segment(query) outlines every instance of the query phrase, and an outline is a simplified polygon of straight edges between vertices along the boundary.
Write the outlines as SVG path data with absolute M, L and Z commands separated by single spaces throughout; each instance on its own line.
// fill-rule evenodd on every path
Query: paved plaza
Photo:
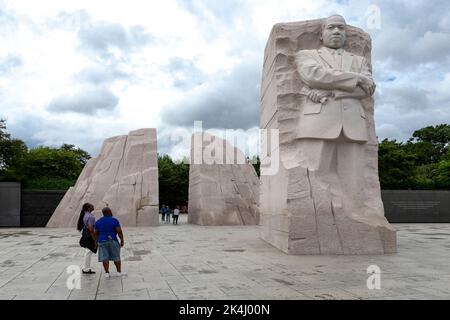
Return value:
M 81 289 L 68 290 L 66 283 L 69 276 L 66 271 L 69 265 L 80 265 L 83 261 L 83 250 L 78 245 L 79 233 L 72 229 L 0 229 L 0 299 L 219 299 L 223 300 L 244 299 L 450 299 L 450 224 L 395 224 L 398 231 L 398 253 L 384 256 L 289 256 L 271 246 L 259 238 L 257 226 L 207 227 L 186 224 L 187 217 L 182 214 L 179 225 L 168 224 L 157 227 L 125 229 L 125 245 L 122 256 L 127 277 L 106 279 L 98 263 L 94 263 L 97 275 L 81 275 Z M 367 267 L 376 264 L 381 270 L 381 289 L 368 290 L 366 283 L 368 278 Z

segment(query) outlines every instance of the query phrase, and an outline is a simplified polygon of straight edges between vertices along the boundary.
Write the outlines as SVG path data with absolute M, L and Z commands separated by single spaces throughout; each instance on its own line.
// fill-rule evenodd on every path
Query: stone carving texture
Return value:
M 46 227 L 71 227 L 75 226 L 83 203 L 88 202 L 95 206 L 94 214 L 97 218 L 101 217 L 101 209 L 107 205 L 111 208 L 115 217 L 119 219 L 122 226 L 148 226 L 159 225 L 159 207 L 156 129 L 142 129 L 131 132 L 127 135 L 114 137 L 105 140 L 98 156 L 89 160 L 79 177 L 74 187 L 70 188 L 56 209 Z
M 251 164 L 247 163 L 245 157 L 241 151 L 230 145 L 227 141 L 205 133 L 196 133 L 192 136 L 191 149 L 191 162 L 189 176 L 189 195 L 188 222 L 192 224 L 205 225 L 256 225 L 259 221 L 259 211 L 257 206 L 259 195 L 259 180 L 254 168 Z M 234 158 L 233 162 L 226 161 Z M 193 159 L 197 159 L 195 164 Z
M 302 93 L 306 86 L 301 80 L 297 67 L 299 50 L 309 50 L 321 48 L 322 19 L 308 21 L 276 24 L 272 30 L 265 51 L 262 81 L 261 129 L 279 129 L 279 171 L 274 175 L 261 175 L 260 207 L 261 215 L 261 237 L 271 244 L 289 254 L 380 254 L 396 252 L 396 230 L 385 220 L 378 176 L 378 149 L 374 124 L 374 102 L 371 97 L 361 100 L 365 119 L 363 138 L 368 141 L 357 146 L 362 150 L 357 159 L 352 158 L 347 154 L 339 155 L 341 163 L 335 166 L 354 166 L 354 173 L 361 172 L 359 183 L 355 184 L 350 181 L 331 182 L 335 175 L 322 172 L 320 167 L 309 166 L 302 160 L 310 156 L 304 137 L 311 133 L 304 133 L 315 129 L 308 122 L 307 113 L 313 113 L 304 109 L 307 99 Z M 356 61 L 360 62 L 364 56 L 370 67 L 371 55 L 371 40 L 369 35 L 360 29 L 347 25 L 347 38 L 343 49 L 352 54 L 360 57 Z M 324 151 L 319 155 L 321 161 L 337 157 L 335 149 L 329 148 L 325 144 Z M 270 159 L 270 155 L 262 156 L 262 163 Z M 346 120 L 335 119 L 338 123 Z M 336 144 L 341 142 L 335 139 Z

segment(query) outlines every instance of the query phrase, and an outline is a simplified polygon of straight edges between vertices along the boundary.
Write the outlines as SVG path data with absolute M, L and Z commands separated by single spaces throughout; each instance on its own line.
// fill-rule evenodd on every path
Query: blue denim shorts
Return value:
M 108 261 L 114 261 L 116 262 L 121 260 L 120 257 L 120 250 L 121 248 L 119 242 L 115 240 L 109 240 L 105 242 L 99 242 L 98 245 L 98 260 L 99 262 Z

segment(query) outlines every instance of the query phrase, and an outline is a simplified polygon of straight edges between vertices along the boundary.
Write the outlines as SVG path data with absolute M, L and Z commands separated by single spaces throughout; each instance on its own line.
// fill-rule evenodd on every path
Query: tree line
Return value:
M 88 152 L 69 144 L 64 144 L 58 148 L 42 146 L 29 149 L 22 140 L 13 138 L 6 130 L 6 121 L 0 119 L 0 181 L 21 182 L 22 186 L 26 188 L 41 190 L 65 190 L 74 185 L 85 164 L 91 157 Z
M 414 189 L 419 190 L 450 189 L 450 125 L 445 124 L 431 126 L 415 131 L 410 139 L 405 142 L 386 139 L 379 143 L 379 176 L 382 189 Z M 64 190 L 74 185 L 85 164 L 91 157 L 89 153 L 71 144 L 64 144 L 57 148 L 44 146 L 29 148 L 22 140 L 14 138 L 6 131 L 6 121 L 0 119 L 0 181 L 14 181 L 21 182 L 24 188 L 44 190 Z M 158 155 L 159 185 L 160 203 L 172 206 L 186 204 L 188 199 L 189 165 L 185 159 L 177 161 L 173 160 L 169 155 Z M 259 158 L 255 156 L 251 161 L 259 177 Z
M 410 139 L 406 142 L 398 142 L 395 140 L 384 139 L 379 145 L 379 176 L 382 189 L 414 189 L 419 190 L 450 189 L 450 125 L 445 124 L 434 126 L 429 126 L 415 131 Z

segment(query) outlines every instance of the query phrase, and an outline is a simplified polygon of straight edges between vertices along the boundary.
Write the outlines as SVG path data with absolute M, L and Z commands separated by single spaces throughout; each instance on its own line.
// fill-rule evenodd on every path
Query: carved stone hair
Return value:
M 328 20 L 333 17 L 337 17 L 341 18 L 346 24 L 346 21 L 344 17 L 338 14 L 334 14 L 328 17 L 323 20 L 321 25 L 322 29 L 322 32 L 325 27 Z

